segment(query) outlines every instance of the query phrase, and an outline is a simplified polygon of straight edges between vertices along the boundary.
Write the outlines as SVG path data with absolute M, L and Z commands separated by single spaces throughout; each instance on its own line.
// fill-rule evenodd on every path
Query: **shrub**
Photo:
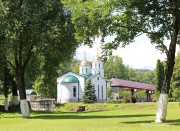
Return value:
M 112 88 L 110 87 L 108 87 L 106 93 L 108 98 L 111 99 L 112 93 Z
M 141 90 L 137 92 L 136 95 L 141 101 L 142 103 L 145 96 L 146 92 L 145 90 Z
M 134 97 L 131 98 L 132 103 L 136 103 L 136 98 Z
M 124 99 L 125 102 L 128 103 L 130 102 L 129 98 L 131 97 L 131 92 L 127 90 L 121 89 L 119 91 L 119 97 Z

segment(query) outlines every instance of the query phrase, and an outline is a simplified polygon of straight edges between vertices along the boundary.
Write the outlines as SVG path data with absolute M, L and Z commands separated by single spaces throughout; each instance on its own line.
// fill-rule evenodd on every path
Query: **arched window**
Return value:
M 73 89 L 73 97 L 76 97 L 76 92 L 77 94 L 76 90 L 76 86 L 74 86 Z
M 100 67 L 100 62 L 99 64 L 99 69 Z
M 82 73 L 84 73 L 83 67 L 82 69 Z
M 99 98 L 99 84 L 98 86 L 98 100 Z
M 87 67 L 86 69 L 86 74 L 87 72 Z
M 102 100 L 103 98 L 103 84 L 101 87 L 102 95 Z

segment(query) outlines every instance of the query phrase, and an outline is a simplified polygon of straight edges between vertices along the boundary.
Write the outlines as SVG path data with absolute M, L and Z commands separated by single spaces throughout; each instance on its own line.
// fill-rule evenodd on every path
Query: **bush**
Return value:
M 132 100 L 130 100 L 131 96 L 131 91 L 126 90 L 122 89 L 120 89 L 119 92 L 119 97 L 124 99 L 125 102 L 128 103 Z
M 146 92 L 145 90 L 141 90 L 137 92 L 136 91 L 136 95 L 141 101 L 142 103 L 145 96 Z
M 136 103 L 136 98 L 134 97 L 131 98 L 132 103 Z
M 112 93 L 112 88 L 110 87 L 108 87 L 106 93 L 108 98 L 111 99 Z

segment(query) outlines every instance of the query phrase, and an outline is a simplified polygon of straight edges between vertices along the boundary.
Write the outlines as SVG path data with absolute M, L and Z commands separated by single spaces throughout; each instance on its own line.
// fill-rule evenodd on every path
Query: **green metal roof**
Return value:
M 76 77 L 72 75 L 69 75 L 65 77 L 61 82 L 62 83 L 79 83 L 79 81 Z
M 86 73 L 88 74 L 83 74 L 80 76 L 86 77 L 84 78 L 89 78 L 94 77 L 98 74 L 90 74 Z

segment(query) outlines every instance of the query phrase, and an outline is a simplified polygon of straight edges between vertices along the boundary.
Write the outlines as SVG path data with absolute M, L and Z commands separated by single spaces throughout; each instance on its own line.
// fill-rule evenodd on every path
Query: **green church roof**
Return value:
M 62 81 L 62 83 L 79 83 L 79 81 L 76 77 L 72 75 L 69 75 L 65 77 Z

